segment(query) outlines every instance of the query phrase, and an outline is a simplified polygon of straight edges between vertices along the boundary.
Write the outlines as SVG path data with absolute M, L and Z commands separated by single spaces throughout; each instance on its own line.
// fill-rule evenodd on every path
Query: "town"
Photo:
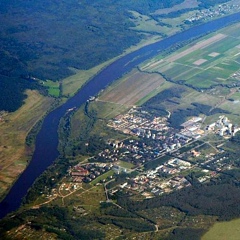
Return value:
M 168 193 L 199 183 L 203 183 L 209 181 L 220 173 L 233 167 L 221 146 L 214 146 L 208 141 L 201 140 L 209 134 L 217 136 L 224 140 L 234 135 L 240 129 L 235 125 L 225 116 L 219 116 L 219 119 L 203 128 L 203 117 L 198 116 L 191 118 L 182 124 L 180 129 L 174 129 L 168 125 L 168 116 L 158 117 L 153 116 L 140 108 L 133 107 L 127 112 L 116 117 L 108 122 L 108 126 L 124 133 L 128 136 L 125 140 L 119 141 L 109 139 L 107 143 L 108 147 L 89 159 L 88 162 L 80 163 L 69 168 L 68 172 L 67 181 L 71 182 L 73 190 L 77 190 L 83 182 L 93 185 L 100 183 L 104 183 L 110 197 L 120 190 L 130 191 L 133 194 L 140 195 L 145 198 L 149 198 Z M 69 185 L 62 183 L 59 189 L 69 191 Z M 123 175 L 120 182 L 114 183 L 115 177 Z

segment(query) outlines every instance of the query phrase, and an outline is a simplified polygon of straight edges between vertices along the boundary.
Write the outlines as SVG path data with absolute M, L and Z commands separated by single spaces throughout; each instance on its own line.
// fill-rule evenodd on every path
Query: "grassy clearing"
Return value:
M 118 164 L 120 166 L 124 168 L 131 169 L 135 166 L 131 163 L 123 161 L 119 161 Z
M 155 11 L 157 12 L 152 13 L 152 16 L 147 16 L 135 11 L 131 11 L 131 12 L 133 16 L 132 20 L 136 26 L 131 28 L 134 30 L 141 32 L 143 32 L 156 35 L 165 35 L 169 36 L 174 34 L 179 31 L 181 31 L 181 24 L 184 25 L 184 21 L 196 11 L 191 11 L 191 9 L 198 6 L 198 2 L 195 0 L 186 0 L 182 3 L 175 6 L 171 8 L 162 9 Z M 163 18 L 163 17 L 158 15 L 165 14 L 167 14 L 176 11 L 182 10 L 183 9 L 189 9 L 189 12 L 182 14 L 179 16 L 174 18 L 170 17 Z
M 157 15 L 164 14 L 170 14 L 168 13 L 179 11 L 185 9 L 189 9 L 194 8 L 198 6 L 198 1 L 196 0 L 186 0 L 181 3 L 173 6 L 174 7 L 168 8 L 160 9 L 154 12 L 156 13 L 153 13 Z
M 136 26 L 131 28 L 132 29 L 137 31 L 150 33 L 153 34 L 161 34 L 169 32 L 172 32 L 172 28 L 164 24 L 160 25 L 159 22 L 148 16 L 141 14 L 140 13 L 135 11 L 131 11 L 131 12 L 133 16 L 133 22 L 134 22 Z
M 31 150 L 26 148 L 25 143 L 25 139 L 28 133 L 31 129 L 42 117 L 51 106 L 54 100 L 50 98 L 42 96 L 36 91 L 32 91 L 28 90 L 27 93 L 28 97 L 25 102 L 25 103 L 20 109 L 13 113 L 9 113 L 0 123 L 0 130 L 1 134 L 0 143 L 0 198 L 5 194 L 7 190 L 15 180 L 18 175 L 23 171 L 26 166 Z
M 60 95 L 60 86 L 59 82 L 55 82 L 50 80 L 46 80 L 48 81 L 42 82 L 42 84 L 49 89 L 46 90 L 48 90 L 48 94 L 51 96 L 55 97 L 59 97 Z
M 240 235 L 240 219 L 236 219 L 228 222 L 221 222 L 215 223 L 213 227 L 200 239 L 202 240 L 238 240 Z
M 95 186 L 90 189 L 89 190 L 84 192 L 83 194 L 79 196 L 80 198 L 79 200 L 83 203 L 81 204 L 86 206 L 84 208 L 93 210 L 94 209 L 99 209 L 101 200 L 102 201 L 105 201 L 106 199 L 106 198 L 103 186 L 101 185 L 97 186 Z

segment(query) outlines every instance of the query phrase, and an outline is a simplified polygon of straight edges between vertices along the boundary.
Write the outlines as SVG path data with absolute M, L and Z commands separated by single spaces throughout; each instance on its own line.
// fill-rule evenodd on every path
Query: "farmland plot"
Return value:
M 141 69 L 148 72 L 158 72 L 164 75 L 168 79 L 176 83 L 180 81 L 183 83 L 196 88 L 203 88 L 203 89 L 211 87 L 215 85 L 223 84 L 228 85 L 238 83 L 239 79 L 235 77 L 240 70 L 240 32 L 236 26 L 235 27 L 227 28 L 205 37 L 191 45 L 183 48 L 167 56 L 160 55 L 155 58 L 149 63 L 141 66 Z

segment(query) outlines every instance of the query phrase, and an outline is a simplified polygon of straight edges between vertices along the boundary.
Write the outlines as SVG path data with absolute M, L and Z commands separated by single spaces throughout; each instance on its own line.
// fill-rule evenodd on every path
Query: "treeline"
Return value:
M 150 161 L 145 164 L 144 165 L 145 170 L 147 170 L 154 169 L 167 161 L 172 157 L 170 156 L 166 155 L 162 157 L 152 161 Z
M 134 172 L 128 173 L 122 172 L 116 175 L 116 176 L 114 180 L 115 181 L 110 181 L 106 186 L 107 189 L 110 189 L 115 187 L 128 181 L 129 180 L 125 180 L 128 179 L 133 178 L 137 176 L 138 174 L 138 172 L 136 171 L 132 171 Z M 115 195 L 111 196 L 114 197 L 115 197 Z
M 164 90 L 153 97 L 143 104 L 143 106 L 152 108 L 156 105 L 157 106 L 163 102 L 172 98 L 181 98 L 182 95 L 185 91 L 184 87 L 178 86 L 179 87 L 174 87 Z
M 205 233 L 205 229 L 193 228 L 184 228 L 178 227 L 180 228 L 176 228 L 163 240 L 194 240 L 200 240 L 202 239 L 202 235 Z
M 104 202 L 102 203 L 101 204 L 101 214 L 104 215 L 108 215 L 116 217 L 120 217 L 135 218 L 138 216 L 122 208 L 120 208 L 111 203 Z
M 101 206 L 101 217 L 98 217 L 98 222 L 105 225 L 106 224 L 113 224 L 122 229 L 126 229 L 138 232 L 152 231 L 156 230 L 155 229 L 154 225 L 140 218 L 135 214 L 122 208 L 118 207 L 111 203 L 102 203 Z
M 24 93 L 26 89 L 37 89 L 41 90 L 41 86 L 38 86 L 37 83 L 30 83 L 27 80 L 20 77 L 11 77 L 0 75 L 0 88 L 1 92 L 0 97 L 0 111 L 3 110 L 7 111 L 12 112 L 16 111 L 23 103 L 27 95 Z
M 183 14 L 189 12 L 189 9 L 183 9 L 181 10 L 180 10 L 168 13 L 169 14 L 163 14 L 159 15 L 159 17 L 166 18 L 175 18 L 179 17 Z M 191 11 L 196 10 L 199 8 L 197 7 L 193 8 L 191 8 Z
M 104 140 L 104 139 L 100 137 L 97 135 L 93 135 L 92 137 L 91 135 L 88 139 L 82 140 L 77 141 L 73 146 L 72 153 L 73 156 L 82 155 L 86 155 L 93 156 L 99 152 L 107 148 L 108 146 Z
M 126 8 L 127 7 L 129 9 L 134 10 L 142 14 L 149 14 L 159 9 L 168 8 L 172 7 L 177 4 L 179 4 L 183 2 L 183 0 L 175 0 L 171 1 L 165 0 L 160 1 L 152 0 L 142 0 L 138 1 L 132 0 L 123 0 L 121 1 L 113 1 L 118 5 L 122 8 Z
M 97 134 L 93 132 L 97 119 L 98 121 L 97 112 L 93 109 L 89 109 L 88 101 L 79 111 L 83 111 L 84 115 L 82 116 L 80 124 L 78 129 L 73 129 L 74 121 L 74 115 L 76 112 L 75 110 L 68 113 L 61 119 L 59 131 L 60 138 L 59 149 L 62 155 L 67 156 L 72 156 L 74 157 L 78 155 L 84 155 L 93 156 L 97 154 L 98 152 L 103 150 L 109 147 L 106 142 L 102 137 Z M 73 131 L 77 131 L 80 135 L 76 137 L 72 137 Z
M 167 116 L 168 114 L 168 113 L 164 105 L 164 102 L 167 101 L 171 101 L 172 98 L 178 98 L 180 99 L 185 90 L 182 86 L 180 86 L 173 88 L 174 87 L 164 90 L 153 97 L 146 102 L 142 105 L 142 110 L 145 110 L 155 116 Z

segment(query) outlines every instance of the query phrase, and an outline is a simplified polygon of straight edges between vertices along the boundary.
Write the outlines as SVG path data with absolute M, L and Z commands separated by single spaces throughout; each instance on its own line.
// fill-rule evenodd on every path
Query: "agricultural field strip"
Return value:
M 219 60 L 215 61 L 217 62 L 213 62 L 210 64 L 205 68 L 198 66 L 194 66 L 190 65 L 177 62 L 174 62 L 175 65 L 180 65 L 184 66 L 189 67 L 189 69 L 185 71 L 183 71 L 178 75 L 173 77 L 176 79 L 177 79 L 182 76 L 187 74 L 187 73 L 192 71 L 192 69 L 202 70 L 200 71 L 202 72 L 207 71 L 212 68 L 218 65 L 219 64 Z M 196 71 L 195 74 L 191 75 L 191 78 L 194 77 L 194 76 L 199 74 L 201 72 Z M 223 60 L 232 60 L 232 59 L 228 57 L 224 58 L 221 59 Z M 235 63 L 240 64 L 240 62 L 239 62 L 235 60 L 232 61 L 237 62 Z M 226 80 L 226 78 L 222 79 L 225 80 Z
M 190 65 L 177 62 L 173 63 L 175 64 L 188 67 L 191 68 L 190 71 L 192 68 L 201 70 L 203 71 L 206 70 L 206 69 L 197 65 L 194 66 Z M 209 66 L 207 69 L 210 68 Z
M 174 62 L 179 59 L 185 56 L 194 51 L 201 49 L 203 49 L 227 37 L 229 35 L 227 35 L 220 33 L 212 37 L 201 42 L 196 43 L 195 45 L 187 49 L 186 50 L 172 56 L 168 57 L 163 60 L 164 59 L 161 59 L 155 62 L 146 64 L 146 65 L 142 67 L 142 70 L 146 70 L 150 68 L 153 68 L 159 64 L 165 62 Z
M 125 97 L 120 100 L 119 104 L 131 105 L 135 103 L 143 97 L 149 93 L 160 85 L 162 84 L 157 81 L 151 81 L 141 84 L 143 86 L 139 86 L 139 88 L 136 88 L 132 91 L 127 91 L 127 93 Z
M 192 67 L 189 66 L 190 68 L 186 71 L 183 71 L 178 75 L 174 77 L 177 79 L 181 77 L 186 74 L 187 74 L 191 72 L 193 68 L 203 70 L 201 71 L 205 71 L 205 69 L 197 67 L 194 67 L 190 66 Z M 198 74 L 200 72 L 196 71 L 197 72 L 193 75 L 192 76 L 192 77 Z M 189 65 L 184 65 L 183 63 L 182 65 L 186 66 L 187 66 Z M 181 65 L 181 64 L 178 63 L 176 64 L 180 65 Z
M 165 59 L 166 60 L 164 61 L 173 62 L 189 54 L 190 53 L 199 49 L 203 49 L 227 37 L 227 35 L 220 33 L 208 39 L 201 42 L 197 43 L 193 46 L 180 53 L 173 56 Z
M 192 68 L 198 69 L 203 71 L 201 72 L 207 71 L 215 66 L 216 66 L 224 60 L 231 60 L 236 63 L 239 64 L 240 64 L 239 61 L 232 59 L 232 57 L 235 57 L 236 53 L 234 56 L 233 54 L 231 58 L 229 55 L 225 57 L 222 57 L 221 60 L 217 59 L 212 62 L 211 65 L 208 61 L 208 64 L 205 69 L 203 67 L 188 65 L 189 64 L 184 64 L 177 62 L 171 63 L 175 65 L 180 65 L 184 66 L 189 67 L 189 70 L 185 71 L 183 71 L 177 76 L 174 77 L 176 78 L 180 78 L 178 77 L 183 76 L 188 73 L 186 72 L 191 72 Z M 154 65 L 156 65 L 161 62 L 161 63 L 166 61 L 165 60 L 161 60 L 154 63 Z M 192 77 L 199 74 L 199 72 L 197 72 L 193 75 L 190 76 Z M 233 36 L 224 35 L 231 38 Z M 220 80 L 225 80 L 228 78 L 223 78 Z M 236 72 L 232 73 L 230 77 L 235 73 Z M 240 39 L 236 38 L 234 39 L 238 39 L 238 40 Z M 147 67 L 149 66 L 148 64 Z M 163 69 L 162 71 L 164 72 Z M 209 44 L 208 46 L 210 46 Z

